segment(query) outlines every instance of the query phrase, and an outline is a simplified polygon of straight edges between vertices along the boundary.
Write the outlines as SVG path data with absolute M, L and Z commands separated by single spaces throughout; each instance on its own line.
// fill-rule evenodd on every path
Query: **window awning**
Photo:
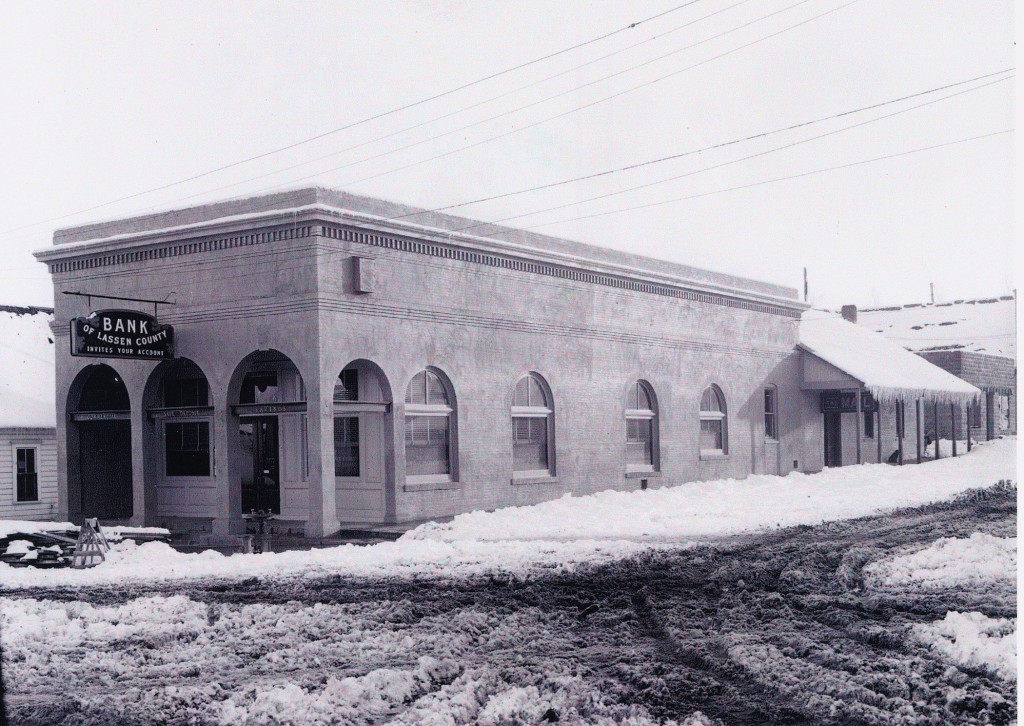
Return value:
M 912 401 L 918 398 L 931 402 L 965 404 L 970 403 L 982 396 L 982 392 L 974 386 L 885 339 L 882 335 L 820 310 L 805 311 L 799 324 L 799 348 L 805 353 L 802 384 L 803 389 L 845 388 L 860 385 L 879 401 L 888 402 L 896 400 Z

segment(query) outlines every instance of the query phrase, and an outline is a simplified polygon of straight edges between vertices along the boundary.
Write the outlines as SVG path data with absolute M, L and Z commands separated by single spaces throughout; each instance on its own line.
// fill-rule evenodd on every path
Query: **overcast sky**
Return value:
M 0 219 L 0 303 L 50 305 L 54 294 L 46 271 L 29 253 L 50 244 L 55 228 L 311 182 L 430 208 L 501 194 L 714 146 L 1013 68 L 1013 3 L 970 0 L 699 0 L 609 37 L 437 99 L 187 183 L 176 182 L 401 107 L 620 29 L 680 5 L 687 0 L 465 2 L 424 0 L 404 2 L 158 2 L 4 3 L 0 9 L 4 151 Z M 542 232 L 796 287 L 809 268 L 811 303 L 873 305 L 927 301 L 931 281 L 940 300 L 1005 294 L 1015 287 L 1011 254 L 1013 223 L 1013 133 L 1013 94 L 1016 80 L 1004 74 L 870 110 L 600 178 L 459 208 L 455 213 Z M 681 178 L 591 201 L 586 199 L 672 178 Z M 829 171 L 817 171 L 896 154 L 901 156 Z

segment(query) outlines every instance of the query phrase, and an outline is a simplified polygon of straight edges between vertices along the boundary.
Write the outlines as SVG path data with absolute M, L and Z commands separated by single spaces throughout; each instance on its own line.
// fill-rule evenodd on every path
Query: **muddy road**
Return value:
M 977 531 L 1012 538 L 1016 528 L 1016 490 L 995 488 L 945 504 L 847 522 L 782 530 L 703 547 L 663 551 L 562 575 L 356 580 L 341 576 L 313 579 L 251 579 L 239 582 L 135 584 L 121 588 L 4 592 L 9 608 L 20 607 L 44 624 L 37 635 L 5 639 L 4 676 L 12 724 L 198 723 L 442 723 L 1007 724 L 1016 720 L 1016 685 L 983 671 L 953 666 L 907 635 L 910 625 L 941 620 L 948 610 L 976 611 L 992 617 L 1016 618 L 1015 588 L 954 589 L 866 588 L 861 573 L 865 564 L 928 544 L 941 537 L 966 537 Z

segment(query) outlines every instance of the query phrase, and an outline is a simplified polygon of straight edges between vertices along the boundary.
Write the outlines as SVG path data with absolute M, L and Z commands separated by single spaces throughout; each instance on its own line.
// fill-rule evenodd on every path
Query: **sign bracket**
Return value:
M 158 318 L 158 305 L 176 305 L 176 300 L 167 300 L 172 296 L 176 296 L 176 292 L 172 291 L 162 300 L 105 295 L 90 293 L 79 291 L 62 291 L 62 294 L 73 296 L 86 297 L 89 310 L 92 310 L 92 298 L 99 298 L 103 299 L 152 304 L 154 311 L 154 319 Z

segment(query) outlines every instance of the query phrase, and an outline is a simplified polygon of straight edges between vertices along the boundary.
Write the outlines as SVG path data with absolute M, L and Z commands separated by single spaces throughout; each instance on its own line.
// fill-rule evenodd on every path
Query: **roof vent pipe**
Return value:
M 852 323 L 856 324 L 858 317 L 857 305 L 844 305 L 841 309 L 841 314 L 843 318 Z

